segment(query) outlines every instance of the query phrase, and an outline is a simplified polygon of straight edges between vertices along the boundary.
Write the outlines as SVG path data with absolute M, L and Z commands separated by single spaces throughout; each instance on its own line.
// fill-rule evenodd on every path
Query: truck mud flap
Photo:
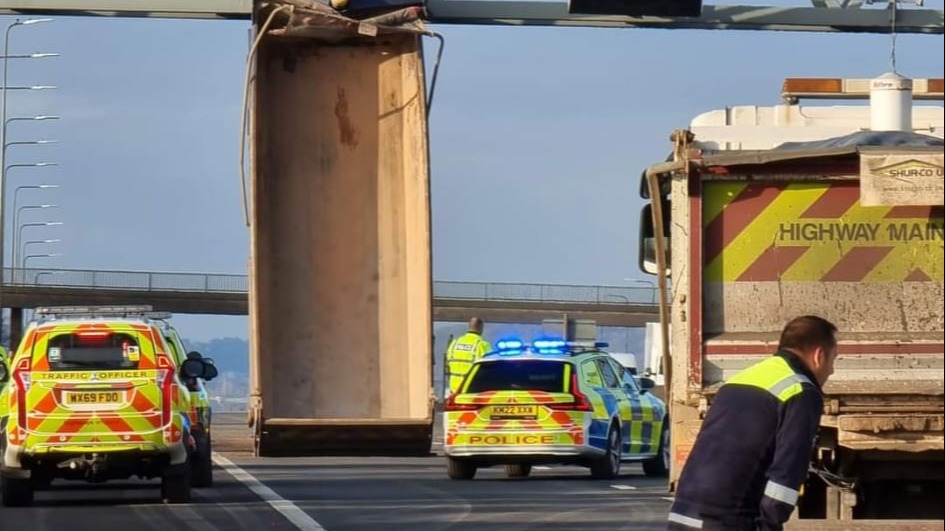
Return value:
M 433 420 L 390 420 L 386 419 L 365 421 L 355 420 L 299 419 L 269 419 L 264 421 L 257 440 L 257 455 L 263 457 L 344 456 L 428 456 L 431 452 Z

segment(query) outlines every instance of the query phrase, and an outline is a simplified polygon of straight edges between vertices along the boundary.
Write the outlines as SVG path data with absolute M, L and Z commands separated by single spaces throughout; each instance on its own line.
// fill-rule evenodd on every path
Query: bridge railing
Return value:
M 60 288 L 112 289 L 125 290 L 178 292 L 219 293 L 239 293 L 248 291 L 247 276 L 238 274 L 221 274 L 105 270 L 28 268 L 24 269 L 4 269 L 3 284 L 10 286 L 30 286 Z
M 618 305 L 651 305 L 657 302 L 656 287 L 592 286 L 586 285 L 543 284 L 480 282 L 435 281 L 434 286 L 434 296 L 439 299 L 493 301 L 528 301 L 538 303 L 583 303 L 601 305 L 611 304 Z
M 246 293 L 248 289 L 247 275 L 232 274 L 131 271 L 33 268 L 17 269 L 8 268 L 3 271 L 3 285 L 11 287 L 94 289 L 210 293 Z M 523 301 L 539 303 L 581 303 L 601 305 L 654 305 L 657 301 L 655 286 L 603 286 L 490 282 L 434 281 L 434 298 L 449 300 L 490 301 Z

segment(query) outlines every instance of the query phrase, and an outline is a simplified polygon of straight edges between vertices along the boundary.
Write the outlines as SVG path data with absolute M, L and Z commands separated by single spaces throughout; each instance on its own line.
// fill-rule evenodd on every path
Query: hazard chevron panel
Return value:
M 753 282 L 857 282 L 874 283 L 943 281 L 945 274 L 943 247 L 943 207 L 864 207 L 859 204 L 858 181 L 808 182 L 704 182 L 704 281 L 710 283 Z

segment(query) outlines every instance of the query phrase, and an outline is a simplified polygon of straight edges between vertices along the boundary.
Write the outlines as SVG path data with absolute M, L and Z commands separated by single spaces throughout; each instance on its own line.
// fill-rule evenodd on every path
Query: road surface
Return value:
M 218 454 L 214 488 L 195 490 L 192 504 L 171 506 L 160 503 L 158 482 L 133 481 L 98 485 L 57 481 L 49 491 L 37 492 L 33 508 L 0 508 L 0 531 L 59 531 L 80 530 L 109 531 L 263 530 L 392 531 L 643 531 L 664 529 L 669 505 L 664 481 L 645 477 L 638 466 L 626 464 L 624 476 L 614 481 L 590 480 L 588 470 L 576 467 L 540 467 L 527 479 L 506 479 L 501 468 L 481 470 L 474 481 L 453 481 L 447 478 L 444 458 L 277 458 L 259 459 L 251 457 L 242 415 L 219 415 L 215 420 L 215 443 Z

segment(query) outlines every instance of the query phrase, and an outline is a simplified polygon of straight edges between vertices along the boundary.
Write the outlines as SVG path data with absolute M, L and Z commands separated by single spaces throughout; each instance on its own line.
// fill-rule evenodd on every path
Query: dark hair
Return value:
M 792 319 L 784 328 L 780 338 L 779 349 L 790 349 L 802 353 L 811 351 L 819 347 L 829 352 L 837 343 L 835 335 L 838 331 L 836 326 L 827 320 L 817 316 L 806 315 Z

